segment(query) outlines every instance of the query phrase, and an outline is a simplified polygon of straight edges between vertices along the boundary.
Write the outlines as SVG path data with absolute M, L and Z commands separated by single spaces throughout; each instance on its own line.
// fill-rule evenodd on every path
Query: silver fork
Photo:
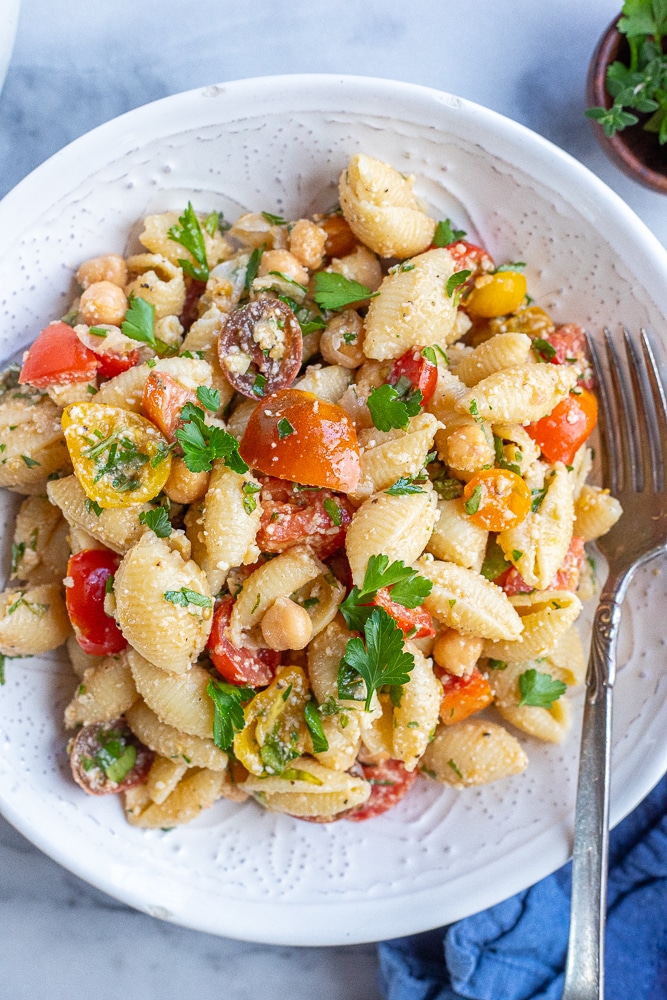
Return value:
M 606 909 L 612 696 L 615 674 L 616 644 L 622 604 L 635 569 L 667 549 L 667 507 L 666 476 L 667 454 L 667 407 L 656 358 L 645 330 L 640 330 L 639 347 L 626 328 L 622 337 L 626 365 L 609 329 L 604 329 L 604 353 L 592 338 L 588 338 L 599 386 L 604 483 L 621 502 L 625 515 L 597 544 L 610 566 L 594 619 L 584 707 L 575 820 L 570 925 L 563 1000 L 604 1000 L 604 934 Z

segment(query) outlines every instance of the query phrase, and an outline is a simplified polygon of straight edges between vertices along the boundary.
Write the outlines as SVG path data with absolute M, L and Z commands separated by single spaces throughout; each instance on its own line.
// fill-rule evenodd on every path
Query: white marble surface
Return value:
M 604 159 L 583 116 L 586 66 L 596 40 L 621 5 L 614 0 L 555 0 L 551 5 L 524 0 L 470 0 L 464 7 L 449 0 L 309 0 L 256 0 L 252 5 L 206 0 L 187 5 L 178 0 L 24 0 L 15 47 L 0 105 L 0 196 L 29 171 L 76 136 L 126 110 L 176 91 L 242 77 L 293 72 L 338 72 L 396 78 L 448 90 L 491 107 L 540 132 L 592 168 L 630 204 L 663 242 L 667 242 L 667 200 L 630 182 Z M 327 949 L 297 949 L 257 946 L 221 939 L 168 925 L 133 911 L 81 882 L 40 853 L 0 818 L 0 997 L 10 1000 L 52 1000 L 79 995 L 105 1000 L 121 996 L 165 1000 L 195 994 L 200 998 L 307 998 L 379 998 L 374 946 Z

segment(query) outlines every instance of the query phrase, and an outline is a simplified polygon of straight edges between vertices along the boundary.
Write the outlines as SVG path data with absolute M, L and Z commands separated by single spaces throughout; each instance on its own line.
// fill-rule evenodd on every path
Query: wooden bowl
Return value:
M 603 127 L 596 122 L 592 123 L 598 141 L 611 160 L 630 177 L 647 187 L 658 192 L 667 193 L 667 145 L 661 147 L 655 134 L 647 132 L 641 127 L 649 115 L 639 115 L 640 121 L 638 125 L 628 127 L 611 137 L 605 135 Z M 605 87 L 607 67 L 617 59 L 625 60 L 628 53 L 626 38 L 616 29 L 617 19 L 615 19 L 601 38 L 589 65 L 586 90 L 588 107 L 599 106 L 610 107 L 613 102 Z

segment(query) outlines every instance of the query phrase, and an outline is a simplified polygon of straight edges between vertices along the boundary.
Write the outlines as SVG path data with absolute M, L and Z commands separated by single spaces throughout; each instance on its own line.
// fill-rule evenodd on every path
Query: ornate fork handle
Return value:
M 612 698 L 615 675 L 616 644 L 621 614 L 621 606 L 627 582 L 621 579 L 610 589 L 606 587 L 595 614 L 587 679 L 587 691 L 583 717 L 573 853 L 570 931 L 563 1000 L 604 1000 L 604 933 L 606 909 Z

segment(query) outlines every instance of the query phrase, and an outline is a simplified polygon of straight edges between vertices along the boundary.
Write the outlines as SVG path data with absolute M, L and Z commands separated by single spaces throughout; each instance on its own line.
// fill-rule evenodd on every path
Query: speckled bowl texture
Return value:
M 662 338 L 667 301 L 667 254 L 625 204 L 585 168 L 534 133 L 494 113 L 445 93 L 389 81 L 328 76 L 298 76 L 240 81 L 175 96 L 130 113 L 84 136 L 40 167 L 0 203 L 0 349 L 6 357 L 28 343 L 47 321 L 64 313 L 73 292 L 73 272 L 82 260 L 106 250 L 124 252 L 140 218 L 155 210 L 182 209 L 190 198 L 199 211 L 221 210 L 231 219 L 242 209 L 266 210 L 290 217 L 328 208 L 337 201 L 337 179 L 351 154 L 362 150 L 417 176 L 416 190 L 436 218 L 450 218 L 501 261 L 526 260 L 529 292 L 558 322 L 579 321 L 594 332 L 606 325 L 646 326 Z M 117 800 L 87 798 L 69 778 L 61 713 L 75 686 L 63 653 L 50 658 L 9 661 L 0 707 L 0 809 L 26 836 L 72 871 L 131 905 L 165 919 L 214 933 L 262 942 L 313 945 L 377 940 L 415 932 L 464 917 L 520 890 L 566 862 L 571 846 L 581 695 L 575 700 L 573 732 L 562 746 L 521 738 L 531 760 L 526 774 L 465 793 L 420 780 L 396 810 L 369 822 L 316 825 L 265 812 L 252 803 L 219 802 L 191 825 L 168 832 L 134 830 L 126 824 Z M 666 582 L 653 565 L 639 574 L 624 609 L 614 733 L 612 815 L 614 823 L 635 806 L 667 768 L 667 673 L 664 668 Z M 587 642 L 591 608 L 580 625 Z M 19 500 L 4 495 L 5 515 Z M 5 567 L 9 563 L 10 534 L 4 539 Z

